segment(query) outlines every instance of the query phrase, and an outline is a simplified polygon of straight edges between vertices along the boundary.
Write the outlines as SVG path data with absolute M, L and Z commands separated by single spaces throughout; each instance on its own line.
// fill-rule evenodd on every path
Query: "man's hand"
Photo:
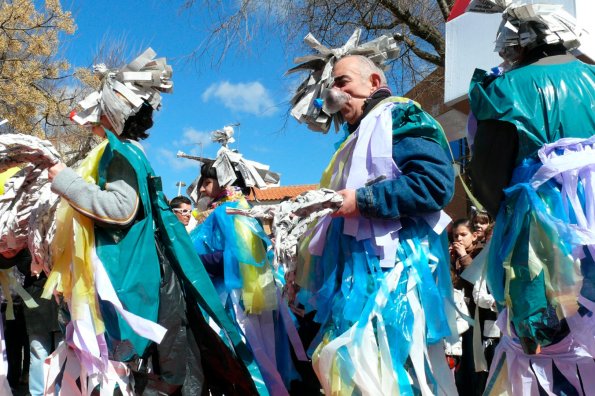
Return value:
M 341 190 L 336 192 L 343 197 L 343 202 L 341 206 L 337 211 L 332 214 L 333 217 L 352 217 L 359 216 L 360 212 L 357 206 L 355 190 L 346 190 Z
M 60 172 L 67 167 L 66 166 L 64 163 L 60 162 L 57 163 L 49 168 L 48 171 L 48 176 L 50 180 L 53 180 L 57 175 Z

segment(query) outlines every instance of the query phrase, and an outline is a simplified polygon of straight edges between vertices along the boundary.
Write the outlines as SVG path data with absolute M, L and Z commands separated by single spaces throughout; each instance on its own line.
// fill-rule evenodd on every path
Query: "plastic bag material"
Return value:
M 217 252 L 223 252 L 223 276 L 214 277 L 213 281 L 220 290 L 222 299 L 230 316 L 234 318 L 237 327 L 246 340 L 255 357 L 265 383 L 271 394 L 280 395 L 287 394 L 287 389 L 297 374 L 291 360 L 291 346 L 299 359 L 307 359 L 286 305 L 282 298 L 276 280 L 269 240 L 259 223 L 252 218 L 227 214 L 230 209 L 250 209 L 244 197 L 240 196 L 231 201 L 220 201 L 204 222 L 191 232 L 191 238 L 199 255 L 211 254 Z
M 246 312 L 250 314 L 257 314 L 277 308 L 276 286 L 272 271 L 272 258 L 267 249 L 270 245 L 270 241 L 259 224 L 257 220 L 243 216 L 233 216 L 226 213 L 226 208 L 247 208 L 248 204 L 243 197 L 239 202 L 226 202 L 218 206 L 201 225 L 191 232 L 191 236 L 198 254 L 205 254 L 223 250 L 224 279 L 225 287 L 228 292 L 240 288 L 242 295 L 242 303 Z
M 158 318 L 160 274 L 160 263 L 155 244 L 155 232 L 153 222 L 153 212 L 149 196 L 149 188 L 146 181 L 139 180 L 139 200 L 142 204 L 142 215 L 137 215 L 137 219 L 131 227 L 124 229 L 112 229 L 104 227 L 95 227 L 97 246 L 97 255 L 104 264 L 108 275 L 123 305 L 131 312 L 156 322 Z M 138 335 L 119 315 L 104 304 L 100 303 L 101 311 L 109 335 L 106 339 L 117 360 L 127 361 L 135 355 L 142 356 L 150 341 Z M 127 144 L 123 144 L 115 137 L 111 139 L 108 136 L 109 144 L 101 158 L 98 179 L 98 185 L 103 188 L 106 181 L 106 173 L 110 163 L 115 155 L 124 155 L 134 169 L 143 169 L 143 159 L 133 154 Z M 134 348 L 121 343 L 128 339 Z M 141 179 L 144 172 L 140 171 L 137 178 Z
M 498 77 L 491 76 L 489 72 L 478 69 L 474 73 L 469 91 L 471 109 L 478 121 L 494 119 L 508 122 L 516 126 L 519 136 L 519 147 L 516 164 L 520 165 L 523 159 L 530 157 L 536 158 L 538 150 L 546 144 L 566 137 L 589 138 L 595 130 L 595 119 L 592 115 L 591 104 L 595 102 L 593 87 L 595 83 L 595 67 L 576 60 L 568 63 L 545 65 L 530 65 L 511 70 Z
M 315 320 L 322 322 L 321 330 L 311 347 L 315 370 L 327 394 L 351 395 L 356 394 L 396 394 L 413 395 L 412 377 L 425 394 L 439 393 L 446 394 L 454 388 L 450 376 L 438 376 L 445 370 L 444 356 L 429 352 L 433 344 L 442 345 L 441 340 L 452 333 L 446 302 L 452 293 L 448 268 L 441 268 L 446 264 L 443 238 L 432 233 L 423 221 L 402 235 L 395 267 L 389 271 L 382 271 L 370 245 L 342 234 L 342 219 L 334 219 L 328 228 L 327 241 L 323 255 L 311 257 L 326 278 L 315 280 L 321 287 L 307 296 L 310 309 L 318 309 Z M 436 374 L 426 372 L 426 366 L 440 368 Z M 411 369 L 408 360 L 414 364 Z
M 161 233 L 163 246 L 178 277 L 182 281 L 186 293 L 222 328 L 229 339 L 234 352 L 243 363 L 254 380 L 254 386 L 259 395 L 269 395 L 268 391 L 262 380 L 262 376 L 251 352 L 243 340 L 221 304 L 216 291 L 208 275 L 196 253 L 186 231 L 170 209 L 162 191 L 160 178 L 154 176 L 151 168 L 148 176 L 151 192 L 151 202 L 155 211 L 155 220 Z
M 496 246 L 490 249 L 488 278 L 493 286 L 499 303 L 510 308 L 509 314 L 518 334 L 544 346 L 549 344 L 558 329 L 557 323 L 565 318 L 572 317 L 580 307 L 578 302 L 581 297 L 593 301 L 595 297 L 594 287 L 595 283 L 595 235 L 592 230 L 595 223 L 595 176 L 593 172 L 595 137 L 587 139 L 562 139 L 555 143 L 544 146 L 539 152 L 540 162 L 528 160 L 514 170 L 513 178 L 514 186 L 506 190 L 505 207 L 500 211 L 494 237 Z M 523 305 L 516 303 L 521 292 L 524 297 Z M 502 260 L 505 265 L 499 266 L 497 260 Z

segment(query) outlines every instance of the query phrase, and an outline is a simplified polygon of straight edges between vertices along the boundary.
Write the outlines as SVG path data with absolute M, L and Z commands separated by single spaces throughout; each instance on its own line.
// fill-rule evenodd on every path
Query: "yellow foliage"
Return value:
M 63 10 L 59 0 L 46 0 L 44 6 L 35 7 L 41 3 L 30 0 L 4 0 L 0 6 L 0 119 L 6 118 L 13 129 L 18 132 L 45 137 L 48 125 L 65 124 L 69 109 L 75 106 L 69 102 L 64 89 L 58 82 L 70 69 L 68 62 L 57 57 L 59 42 L 58 38 L 60 33 L 73 34 L 75 27 L 71 13 Z

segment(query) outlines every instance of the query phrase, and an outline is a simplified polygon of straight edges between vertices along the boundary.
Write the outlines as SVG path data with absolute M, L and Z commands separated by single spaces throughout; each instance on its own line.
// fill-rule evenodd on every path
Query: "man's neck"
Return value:
M 348 129 L 349 133 L 352 133 L 358 128 L 361 121 L 375 106 L 383 100 L 392 95 L 392 93 L 388 87 L 382 87 L 372 93 L 365 101 L 363 107 L 363 111 L 362 115 L 356 123 L 352 124 L 348 124 Z

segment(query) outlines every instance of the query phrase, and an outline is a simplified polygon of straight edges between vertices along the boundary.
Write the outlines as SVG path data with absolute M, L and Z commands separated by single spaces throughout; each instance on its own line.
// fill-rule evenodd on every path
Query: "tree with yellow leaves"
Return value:
M 65 135 L 77 135 L 76 131 L 68 120 L 68 114 L 75 104 L 74 99 L 80 95 L 70 82 L 72 77 L 69 64 L 58 56 L 60 34 L 72 34 L 76 28 L 70 12 L 63 10 L 59 0 L 46 0 L 43 6 L 31 0 L 0 0 L 0 118 L 9 120 L 10 130 L 53 140 L 64 140 Z

